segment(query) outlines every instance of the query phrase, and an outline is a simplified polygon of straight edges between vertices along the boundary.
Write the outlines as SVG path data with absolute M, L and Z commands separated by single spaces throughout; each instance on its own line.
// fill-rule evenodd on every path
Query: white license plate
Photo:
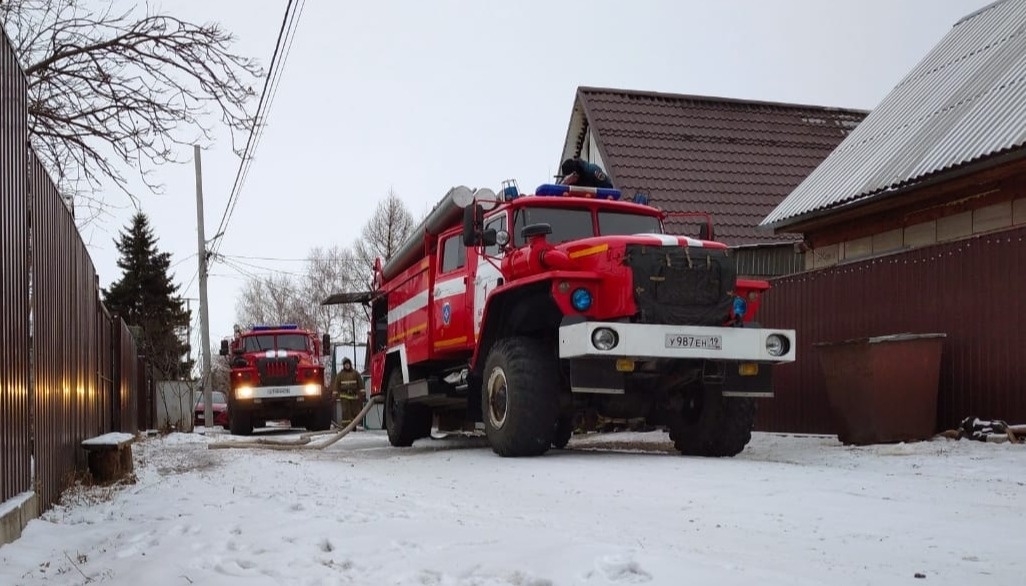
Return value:
M 276 395 L 290 395 L 290 389 L 286 387 L 271 387 L 266 389 L 265 394 L 273 396 Z
M 722 338 L 718 335 L 694 335 L 672 334 L 666 334 L 665 341 L 666 348 L 680 348 L 697 349 L 722 350 Z

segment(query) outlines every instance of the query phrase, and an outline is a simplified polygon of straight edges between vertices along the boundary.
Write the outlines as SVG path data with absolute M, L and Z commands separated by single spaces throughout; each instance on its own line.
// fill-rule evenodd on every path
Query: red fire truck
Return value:
M 319 359 L 330 351 L 330 337 L 326 334 L 319 341 L 315 334 L 292 325 L 267 326 L 258 324 L 247 331 L 237 331 L 232 340 L 222 339 L 220 354 L 227 357 L 231 366 L 228 398 L 229 428 L 233 435 L 250 435 L 255 426 L 263 426 L 268 421 L 289 419 L 292 425 L 315 431 L 330 429 L 335 402 L 325 385 L 324 368 Z
M 493 451 L 504 456 L 531 456 L 565 446 L 573 433 L 575 416 L 597 414 L 614 418 L 645 418 L 649 424 L 666 427 L 680 453 L 705 456 L 736 456 L 750 440 L 757 398 L 772 397 L 771 366 L 795 360 L 795 331 L 760 327 L 753 319 L 768 282 L 737 279 L 730 249 L 712 239 L 712 222 L 705 224 L 698 239 L 663 232 L 664 213 L 637 199 L 623 202 L 618 190 L 542 184 L 532 196 L 506 188 L 501 198 L 489 189 L 452 188 L 387 264 L 376 263 L 371 292 L 333 295 L 325 303 L 361 302 L 370 305 L 371 393 L 385 396 L 384 417 L 391 444 L 404 447 L 429 434 L 436 417 L 440 426 L 462 421 L 482 421 Z

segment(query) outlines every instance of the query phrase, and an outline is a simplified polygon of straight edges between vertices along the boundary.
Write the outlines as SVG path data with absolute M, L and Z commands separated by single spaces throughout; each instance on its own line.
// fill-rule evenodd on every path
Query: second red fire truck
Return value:
M 267 421 L 288 419 L 293 426 L 305 427 L 312 431 L 321 431 L 330 429 L 335 403 L 325 383 L 325 370 L 319 358 L 330 353 L 330 339 L 326 333 L 319 341 L 314 333 L 292 325 L 257 325 L 246 331 L 237 331 L 233 339 L 221 341 L 220 354 L 230 362 L 230 374 L 228 400 L 229 429 L 233 435 L 250 435 L 255 427 L 264 426 Z

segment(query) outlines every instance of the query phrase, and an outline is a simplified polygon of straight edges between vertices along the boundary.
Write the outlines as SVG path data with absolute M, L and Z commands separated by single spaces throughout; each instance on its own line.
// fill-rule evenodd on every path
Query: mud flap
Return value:
M 704 379 L 704 383 L 713 388 L 720 388 L 724 397 L 773 398 L 772 373 L 773 365 L 761 363 L 719 362 L 717 363 L 707 363 Z M 750 372 L 755 367 L 756 372 Z M 714 365 L 713 369 L 709 368 Z
M 576 358 L 567 360 L 571 389 L 572 393 L 611 394 L 625 394 L 624 374 L 616 370 L 614 359 Z

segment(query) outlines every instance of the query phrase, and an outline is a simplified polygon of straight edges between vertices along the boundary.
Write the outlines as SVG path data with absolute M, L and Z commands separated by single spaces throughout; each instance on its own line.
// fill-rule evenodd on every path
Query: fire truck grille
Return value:
M 721 325 L 728 319 L 732 302 L 731 293 L 736 282 L 735 266 L 727 250 L 708 249 L 693 247 L 657 247 L 642 245 L 628 245 L 625 261 L 632 270 L 635 302 L 639 310 L 637 320 L 642 323 L 658 323 L 676 325 Z
M 298 359 L 294 358 L 262 358 L 257 360 L 256 366 L 259 374 L 261 384 L 268 385 L 281 385 L 294 384 L 296 381 L 296 375 Z

